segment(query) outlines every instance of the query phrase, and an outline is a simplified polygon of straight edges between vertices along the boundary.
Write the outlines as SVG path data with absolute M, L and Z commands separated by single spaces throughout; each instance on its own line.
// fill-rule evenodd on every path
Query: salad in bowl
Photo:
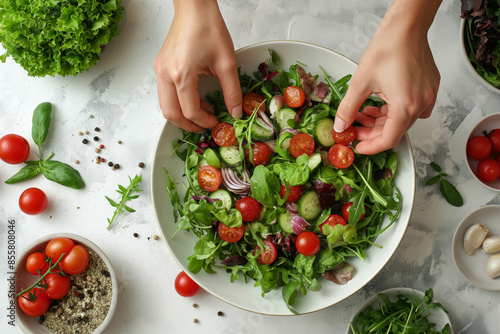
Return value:
M 175 224 L 175 231 L 165 238 L 185 238 L 186 233 L 195 238 L 188 258 L 181 260 L 194 280 L 199 273 L 212 274 L 227 272 L 227 281 L 244 282 L 259 288 L 262 296 L 280 291 L 286 308 L 293 314 L 304 313 L 295 307 L 308 292 L 321 291 L 325 285 L 348 285 L 357 274 L 356 263 L 366 261 L 366 252 L 370 247 L 381 248 L 376 237 L 390 230 L 402 213 L 402 195 L 394 180 L 398 172 L 398 154 L 393 149 L 369 157 L 355 152 L 356 129 L 352 127 L 339 134 L 332 129 L 336 110 L 346 91 L 350 74 L 334 81 L 320 66 L 321 78 L 306 71 L 307 66 L 297 61 L 286 69 L 282 67 L 279 53 L 270 48 L 267 58 L 256 66 L 252 75 L 240 71 L 244 116 L 240 119 L 233 119 L 226 109 L 221 90 L 215 90 L 206 95 L 220 124 L 200 134 L 182 131 L 180 136 L 172 141 L 171 159 L 182 161 L 182 184 L 169 164 L 162 165 L 166 178 L 166 190 L 169 196 L 173 213 L 170 224 Z M 382 101 L 370 98 L 364 105 L 381 105 Z

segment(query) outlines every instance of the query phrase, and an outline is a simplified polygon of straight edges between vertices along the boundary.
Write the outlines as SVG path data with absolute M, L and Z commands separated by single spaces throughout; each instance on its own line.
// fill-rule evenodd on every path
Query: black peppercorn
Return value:
M 141 168 L 142 168 L 146 165 L 142 162 L 140 162 L 138 166 Z
M 99 137 L 97 136 L 96 136 L 92 139 L 95 141 L 99 141 Z
M 99 126 L 98 128 L 97 126 L 94 130 L 97 132 L 101 131 L 100 130 Z
M 119 169 L 120 167 L 120 165 L 119 164 L 115 164 L 114 167 L 115 169 Z
M 112 162 L 108 162 L 108 166 L 111 167 L 113 166 L 113 163 Z
M 221 311 L 218 311 L 217 314 L 218 316 L 222 316 L 225 314 Z
M 83 144 L 87 144 L 88 143 L 88 139 L 84 138 L 82 141 Z
M 133 236 L 137 238 L 139 236 L 138 233 L 134 233 Z

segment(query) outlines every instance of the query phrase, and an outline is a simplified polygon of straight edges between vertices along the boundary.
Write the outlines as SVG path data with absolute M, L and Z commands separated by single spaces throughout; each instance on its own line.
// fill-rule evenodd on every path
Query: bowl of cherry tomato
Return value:
M 70 306 L 71 312 L 63 304 L 71 298 L 80 297 L 79 305 L 85 303 L 89 311 L 88 318 L 75 321 L 71 320 L 73 326 L 94 326 L 93 333 L 101 333 L 108 325 L 116 308 L 118 291 L 116 276 L 110 261 L 99 247 L 89 240 L 79 235 L 64 233 L 46 235 L 35 241 L 26 248 L 15 268 L 15 290 L 16 320 L 17 324 L 24 333 L 48 333 L 59 332 L 57 326 L 69 327 L 71 317 L 76 317 L 81 311 L 74 306 Z M 103 288 L 110 286 L 106 293 L 107 297 L 102 297 L 89 286 L 103 279 L 95 277 L 105 274 L 108 284 L 102 284 Z M 89 322 L 92 315 L 98 308 L 100 313 L 108 311 L 102 315 L 103 319 L 99 324 Z M 89 296 L 90 304 L 78 294 Z M 80 286 L 82 281 L 89 282 L 87 286 Z M 107 301 L 104 306 L 100 305 L 102 299 Z M 45 322 L 48 318 L 51 323 Z M 87 306 L 92 303 L 92 307 Z
M 465 152 L 468 169 L 477 180 L 486 187 L 495 191 L 500 191 L 500 112 L 486 117 L 477 124 L 472 130 L 468 138 Z

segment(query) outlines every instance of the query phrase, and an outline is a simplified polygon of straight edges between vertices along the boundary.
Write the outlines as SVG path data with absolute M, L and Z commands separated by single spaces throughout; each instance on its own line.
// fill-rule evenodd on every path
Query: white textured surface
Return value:
M 482 88 L 480 83 L 469 73 L 460 56 L 459 30 L 460 1 L 443 1 L 429 35 L 431 46 L 443 80 L 432 118 L 418 121 L 410 131 L 417 166 L 417 189 L 415 206 L 409 228 L 398 250 L 380 274 L 363 289 L 343 302 L 322 311 L 298 317 L 271 317 L 246 312 L 231 306 L 206 293 L 187 299 L 178 296 L 173 288 L 173 281 L 179 269 L 162 241 L 147 240 L 158 232 L 150 201 L 149 170 L 156 139 L 164 120 L 158 107 L 153 62 L 168 30 L 173 13 L 170 1 L 148 0 L 125 0 L 126 11 L 121 33 L 106 48 L 99 63 L 91 70 L 77 77 L 31 78 L 12 60 L 0 65 L 0 133 L 14 132 L 30 139 L 32 110 L 42 101 L 54 103 L 53 122 L 44 152 L 55 152 L 54 158 L 72 164 L 76 158 L 81 163 L 76 166 L 88 185 L 81 191 L 68 189 L 39 177 L 26 183 L 7 185 L 2 183 L 20 168 L 0 162 L 0 278 L 0 333 L 16 333 L 20 331 L 7 324 L 6 240 L 7 220 L 16 220 L 17 252 L 41 235 L 59 232 L 70 232 L 86 236 L 105 251 L 116 268 L 120 288 L 117 312 L 106 333 L 251 333 L 261 330 L 295 333 L 314 330 L 319 333 L 343 333 L 354 310 L 364 301 L 378 291 L 397 286 L 411 287 L 421 290 L 433 288 L 436 296 L 449 310 L 455 333 L 495 333 L 498 327 L 498 304 L 500 293 L 477 289 L 462 277 L 453 263 L 451 247 L 453 234 L 459 222 L 472 211 L 484 205 L 500 203 L 497 193 L 486 189 L 475 181 L 467 170 L 463 156 L 464 139 L 475 123 L 487 114 L 496 112 L 500 97 Z M 219 2 L 236 48 L 267 40 L 289 39 L 306 41 L 330 48 L 358 61 L 390 2 L 357 0 L 345 1 L 277 1 L 238 1 L 224 0 Z M 119 216 L 111 231 L 106 231 L 107 219 L 113 212 L 103 195 L 114 197 L 117 184 L 128 184 L 127 175 L 133 175 L 143 173 L 142 196 L 130 204 L 138 212 Z M 428 164 L 431 160 L 441 165 L 464 196 L 465 206 L 456 209 L 447 204 L 436 188 L 423 185 L 433 172 Z M 45 213 L 34 217 L 21 214 L 16 201 L 22 191 L 31 186 L 41 187 L 49 197 L 49 208 Z M 101 156 L 122 166 L 121 170 L 111 171 L 107 166 L 93 164 L 95 143 L 84 146 L 76 132 L 89 130 L 92 138 L 96 125 L 102 129 L 98 136 L 106 147 Z M 145 170 L 136 167 L 141 160 L 147 164 Z M 216 316 L 219 309 L 225 313 L 223 317 Z M 199 308 L 191 307 L 195 301 Z

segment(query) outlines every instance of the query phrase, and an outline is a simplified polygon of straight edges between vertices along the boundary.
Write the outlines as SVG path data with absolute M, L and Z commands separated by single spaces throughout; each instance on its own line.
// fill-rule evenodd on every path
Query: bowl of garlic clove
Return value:
M 500 291 L 500 222 L 498 218 L 500 215 L 500 205 L 488 205 L 470 213 L 459 225 L 454 235 L 452 248 L 454 261 L 458 269 L 464 278 L 476 286 L 483 289 L 488 290 Z

